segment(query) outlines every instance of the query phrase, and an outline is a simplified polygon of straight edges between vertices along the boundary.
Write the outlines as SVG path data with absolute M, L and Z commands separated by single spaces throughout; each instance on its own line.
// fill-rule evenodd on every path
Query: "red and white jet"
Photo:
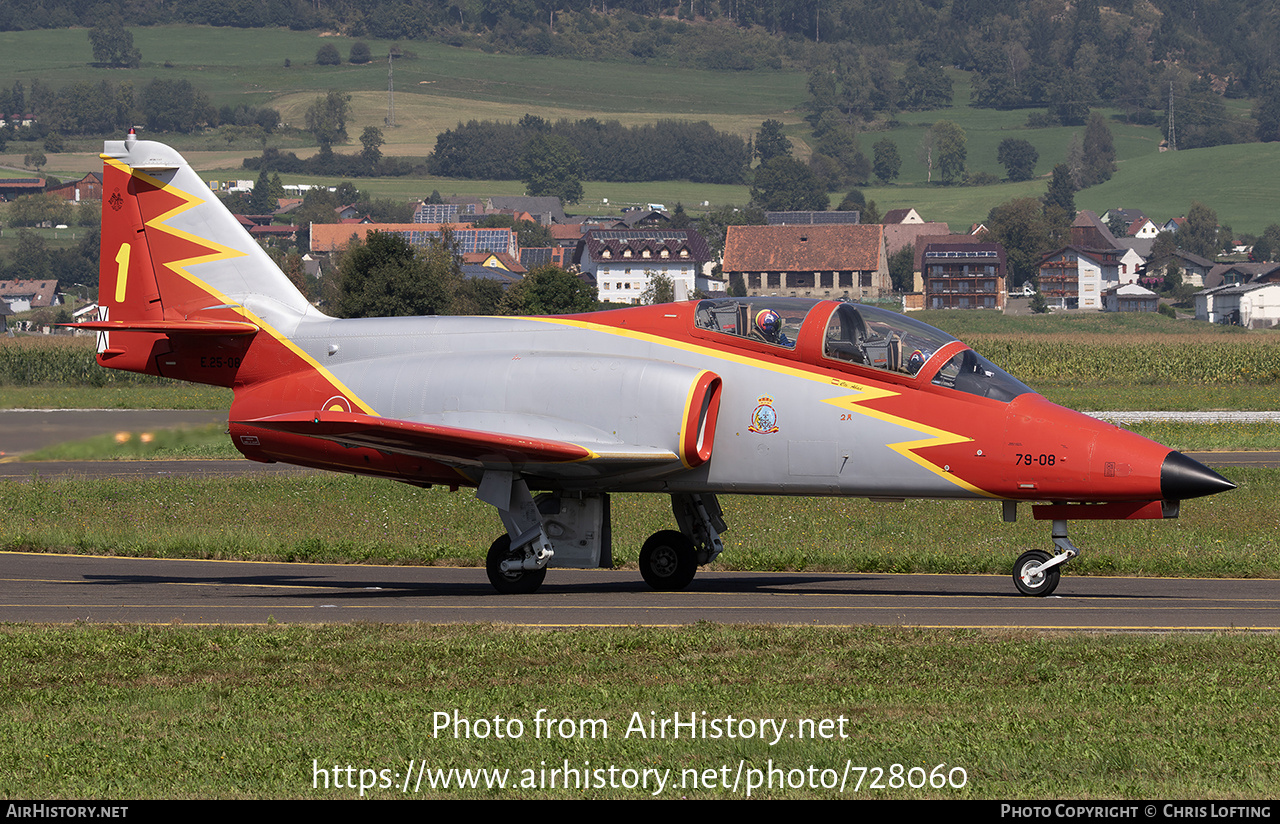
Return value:
M 1051 403 L 953 337 L 899 314 L 855 303 L 778 298 L 720 298 L 558 317 L 329 318 L 307 302 L 176 151 L 131 135 L 105 144 L 99 320 L 78 325 L 99 331 L 98 362 L 103 366 L 234 388 L 228 426 L 235 445 L 247 458 L 390 478 L 416 485 L 472 486 L 498 513 L 506 530 L 489 549 L 487 574 L 499 592 L 533 593 L 550 567 L 612 566 L 609 495 L 617 491 L 669 494 L 677 527 L 647 539 L 639 556 L 641 575 L 656 589 L 679 590 L 723 550 L 725 524 L 716 496 L 722 493 L 994 500 L 1011 522 L 1019 502 L 1031 502 L 1035 518 L 1052 521 L 1052 551 L 1027 551 L 1014 563 L 1014 584 L 1026 595 L 1047 595 L 1057 587 L 1061 565 L 1079 553 L 1066 536 L 1069 519 L 1176 518 L 1181 501 L 1234 488 L 1232 483 L 1199 463 L 1150 440 Z

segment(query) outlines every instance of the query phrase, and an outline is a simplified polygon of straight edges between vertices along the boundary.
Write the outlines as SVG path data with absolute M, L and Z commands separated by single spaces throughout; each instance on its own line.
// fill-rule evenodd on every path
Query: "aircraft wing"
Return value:
M 624 444 L 581 443 L 384 418 L 367 414 L 332 411 L 290 413 L 240 421 L 240 425 L 330 441 L 344 446 L 372 448 L 384 452 L 427 458 L 447 465 L 506 469 L 513 466 L 580 463 L 619 464 L 629 469 L 673 463 L 673 469 L 682 465 L 678 455 L 668 449 Z

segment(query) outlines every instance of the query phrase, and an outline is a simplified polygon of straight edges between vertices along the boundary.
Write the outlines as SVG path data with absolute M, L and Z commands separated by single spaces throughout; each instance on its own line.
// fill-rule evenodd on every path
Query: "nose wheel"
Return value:
M 512 550 L 510 536 L 504 533 L 494 541 L 489 550 L 486 561 L 486 572 L 491 584 L 501 594 L 531 594 L 541 586 L 546 575 L 546 568 L 529 569 L 522 565 L 525 559 L 525 552 Z
M 1015 562 L 1013 576 L 1015 586 L 1023 595 L 1043 597 L 1051 594 L 1057 587 L 1060 577 L 1060 566 L 1080 555 L 1080 550 L 1072 544 L 1067 534 L 1068 524 L 1066 520 L 1055 519 L 1051 530 L 1056 552 L 1052 554 L 1038 550 L 1029 551 L 1021 555 Z
M 1053 558 L 1049 553 L 1039 550 L 1032 550 L 1021 555 L 1015 562 L 1013 576 L 1015 585 L 1022 594 L 1030 596 L 1047 596 L 1055 590 L 1060 580 L 1060 571 L 1057 565 L 1045 569 L 1041 567 Z

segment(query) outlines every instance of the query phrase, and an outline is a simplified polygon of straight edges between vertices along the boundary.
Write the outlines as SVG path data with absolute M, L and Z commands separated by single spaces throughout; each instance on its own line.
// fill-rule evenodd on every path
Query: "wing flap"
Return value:
M 678 456 L 668 451 L 626 445 L 588 446 L 571 442 L 392 419 L 357 413 L 322 411 L 289 413 L 237 422 L 242 425 L 290 434 L 323 439 L 351 447 L 366 447 L 382 451 L 427 458 L 448 464 L 467 466 L 499 466 L 607 461 L 662 463 L 678 460 Z

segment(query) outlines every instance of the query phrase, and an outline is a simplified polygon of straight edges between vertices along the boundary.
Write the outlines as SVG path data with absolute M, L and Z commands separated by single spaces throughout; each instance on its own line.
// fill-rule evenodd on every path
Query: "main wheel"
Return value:
M 1014 564 L 1013 578 L 1015 585 L 1022 594 L 1030 596 L 1046 596 L 1052 593 L 1058 585 L 1060 576 L 1060 567 L 1056 566 L 1046 571 L 1038 573 L 1024 580 L 1023 573 L 1027 568 L 1039 565 L 1051 559 L 1051 554 L 1038 550 L 1032 550 L 1021 555 Z
M 656 591 L 679 591 L 687 587 L 697 571 L 696 551 L 691 540 L 681 532 L 668 530 L 655 533 L 644 543 L 639 556 L 639 567 L 644 580 Z
M 520 555 L 511 549 L 509 535 L 504 534 L 494 541 L 489 550 L 486 561 L 486 569 L 489 580 L 495 589 L 501 594 L 530 594 L 536 591 L 542 584 L 546 574 L 546 568 L 533 570 L 521 569 L 503 572 L 500 565 L 504 559 L 519 559 Z

